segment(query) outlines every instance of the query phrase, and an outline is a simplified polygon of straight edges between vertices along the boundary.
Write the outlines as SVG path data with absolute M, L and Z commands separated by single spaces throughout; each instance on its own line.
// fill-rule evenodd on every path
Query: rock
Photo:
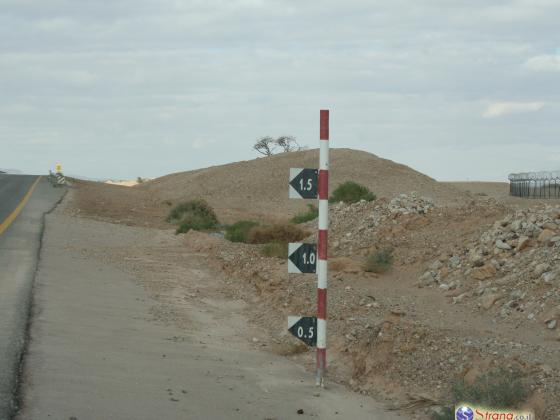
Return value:
M 391 213 L 395 215 L 400 214 L 406 215 L 409 214 L 415 214 L 420 215 L 428 213 L 434 206 L 432 200 L 424 197 L 420 197 L 414 192 L 409 195 L 405 194 L 401 194 L 390 201 L 388 208 Z
M 554 319 L 549 321 L 546 323 L 548 329 L 555 329 L 557 325 L 557 321 L 558 320 Z
M 449 273 L 449 269 L 447 267 L 443 267 L 440 271 L 439 273 L 439 277 L 440 279 L 444 279 L 448 277 Z
M 449 260 L 449 265 L 453 270 L 461 265 L 461 259 L 459 256 L 453 255 Z
M 521 251 L 528 247 L 530 244 L 530 238 L 526 236 L 520 236 L 516 247 L 516 251 Z
M 557 307 L 552 309 L 543 314 L 540 318 L 543 322 L 547 325 L 553 321 L 558 321 L 560 318 L 560 306 Z
M 443 267 L 443 265 L 441 261 L 437 260 L 430 265 L 430 269 L 434 271 L 436 271 Z
M 496 248 L 503 250 L 511 250 L 512 248 L 510 245 L 500 239 L 497 239 L 495 243 Z
M 548 229 L 544 229 L 540 234 L 538 237 L 538 241 L 542 243 L 548 242 L 551 238 L 555 236 L 557 234 L 553 231 Z
M 555 231 L 558 227 L 556 223 L 549 222 L 545 222 L 542 227 L 549 230 Z
M 495 276 L 497 272 L 496 268 L 493 265 L 489 264 L 483 265 L 485 266 L 475 268 L 472 270 L 471 275 L 474 279 L 480 280 L 484 280 Z
M 532 225 L 531 229 L 532 233 L 531 232 L 533 238 L 538 238 L 542 231 L 542 229 L 535 225 Z
M 435 282 L 435 277 L 431 271 L 426 271 L 419 279 L 419 281 L 421 284 L 428 285 L 434 282 Z
M 484 265 L 484 261 L 480 256 L 480 258 L 474 261 L 473 262 L 473 267 L 482 267 Z
M 465 293 L 461 293 L 461 294 L 455 297 L 453 297 L 453 304 L 457 304 L 462 302 L 468 295 L 468 294 L 466 291 Z
M 514 220 L 511 224 L 510 227 L 512 231 L 517 232 L 521 230 L 523 220 L 521 219 L 516 219 L 518 220 Z
M 557 274 L 556 272 L 548 271 L 550 272 L 546 272 L 541 275 L 541 279 L 544 283 L 551 284 L 555 279 L 556 281 Z
M 518 299 L 522 299 L 525 295 L 522 291 L 518 290 L 513 290 L 510 294 L 511 299 L 518 300 Z
M 487 310 L 491 308 L 497 300 L 501 299 L 503 297 L 499 294 L 490 294 L 483 296 L 481 299 L 481 306 L 485 309 Z
M 536 266 L 533 272 L 536 277 L 539 277 L 544 273 L 550 270 L 550 265 L 547 263 L 541 263 Z

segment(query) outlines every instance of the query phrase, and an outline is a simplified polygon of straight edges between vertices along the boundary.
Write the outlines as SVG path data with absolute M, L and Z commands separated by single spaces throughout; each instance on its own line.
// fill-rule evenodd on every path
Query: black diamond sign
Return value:
M 290 198 L 309 199 L 316 199 L 318 195 L 318 169 L 298 168 L 290 168 L 289 195 Z
M 317 340 L 316 336 L 317 326 L 317 317 L 310 317 L 288 316 L 288 331 L 293 335 L 308 345 L 313 347 L 316 346 Z
M 316 271 L 317 249 L 316 244 L 298 243 L 289 243 L 288 262 L 288 273 L 315 273 Z

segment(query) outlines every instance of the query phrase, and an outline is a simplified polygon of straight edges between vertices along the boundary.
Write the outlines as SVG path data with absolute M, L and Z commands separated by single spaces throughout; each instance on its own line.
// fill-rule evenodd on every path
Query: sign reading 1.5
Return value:
M 317 199 L 318 183 L 318 169 L 300 168 L 290 168 L 289 193 L 289 198 L 310 199 Z

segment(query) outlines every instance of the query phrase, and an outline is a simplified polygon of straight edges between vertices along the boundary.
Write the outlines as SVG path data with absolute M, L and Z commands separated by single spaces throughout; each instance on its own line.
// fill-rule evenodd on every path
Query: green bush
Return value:
M 262 226 L 256 226 L 250 229 L 247 240 L 252 244 L 266 244 L 275 242 L 284 243 L 298 241 L 308 236 L 309 233 L 292 224 L 287 223 L 285 224 L 278 224 Z
M 269 257 L 275 257 L 283 259 L 288 259 L 288 243 L 272 242 L 265 245 L 262 249 L 262 255 Z
M 375 252 L 367 256 L 364 266 L 364 271 L 369 272 L 379 273 L 383 273 L 387 271 L 391 268 L 393 261 L 392 249 L 383 249 Z
M 249 231 L 254 227 L 258 225 L 258 222 L 248 220 L 244 220 L 236 222 L 232 225 L 227 227 L 224 238 L 232 242 L 240 242 L 247 243 Z
M 216 215 L 212 208 L 203 200 L 191 200 L 179 204 L 174 207 L 168 215 L 167 220 L 170 223 L 178 225 L 176 233 L 185 233 L 192 229 L 195 230 L 205 230 L 215 228 L 218 224 L 218 220 Z
M 316 219 L 318 216 L 318 208 L 312 204 L 308 204 L 308 209 L 306 212 L 295 215 L 291 220 L 292 223 L 299 224 L 307 222 Z
M 340 202 L 349 203 L 353 203 L 357 202 L 361 200 L 372 201 L 376 199 L 376 196 L 366 187 L 362 185 L 352 181 L 347 181 L 336 188 L 333 193 L 329 201 L 333 203 Z
M 523 380 L 524 374 L 518 369 L 509 370 L 502 368 L 496 368 L 485 374 L 478 377 L 472 384 L 468 384 L 463 380 L 454 383 L 451 388 L 452 407 L 445 407 L 442 414 L 433 414 L 432 420 L 441 420 L 454 419 L 454 406 L 461 403 L 501 409 L 510 409 L 517 408 L 525 402 L 529 395 L 529 391 Z
M 452 397 L 457 404 L 461 402 L 501 409 L 516 408 L 528 398 L 528 390 L 523 382 L 523 375 L 521 371 L 517 369 L 509 370 L 502 368 L 496 368 L 489 372 L 480 376 L 470 385 L 463 381 L 456 382 L 452 388 Z

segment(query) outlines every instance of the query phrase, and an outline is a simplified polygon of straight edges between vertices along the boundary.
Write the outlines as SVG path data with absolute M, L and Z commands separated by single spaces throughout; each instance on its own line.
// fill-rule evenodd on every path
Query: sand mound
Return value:
M 163 200 L 177 201 L 190 198 L 204 198 L 226 219 L 252 216 L 261 218 L 284 219 L 303 209 L 307 201 L 299 200 L 289 200 L 288 195 L 288 179 L 290 167 L 318 167 L 318 149 L 305 151 L 282 154 L 198 170 L 171 174 L 140 185 L 134 188 L 150 192 Z M 416 191 L 424 196 L 432 198 L 437 205 L 453 205 L 464 201 L 467 195 L 452 186 L 443 184 L 406 166 L 376 156 L 366 152 L 347 149 L 332 149 L 330 175 L 331 191 L 339 184 L 345 181 L 352 180 L 366 185 L 379 197 L 392 198 L 400 193 Z

